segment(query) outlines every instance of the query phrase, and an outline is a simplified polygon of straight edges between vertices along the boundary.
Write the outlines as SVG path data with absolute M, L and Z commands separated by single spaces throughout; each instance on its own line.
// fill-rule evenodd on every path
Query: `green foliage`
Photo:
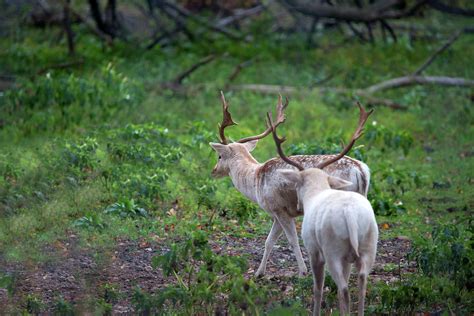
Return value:
M 26 298 L 26 306 L 25 308 L 28 313 L 34 315 L 39 315 L 44 309 L 45 305 L 40 298 L 33 294 L 28 294 Z
M 123 162 L 132 162 L 159 165 L 166 165 L 175 162 L 182 157 L 182 153 L 175 138 L 169 134 L 169 129 L 152 124 L 134 125 L 129 123 L 125 128 L 115 130 L 110 133 L 109 140 L 107 144 L 107 150 L 112 159 Z
M 53 315 L 64 316 L 68 316 L 75 315 L 74 309 L 71 303 L 66 300 L 61 296 L 60 296 L 55 299 L 55 300 L 53 308 Z
M 372 124 L 368 124 L 365 131 L 365 135 L 364 140 L 366 140 L 371 148 L 375 147 L 382 152 L 386 152 L 388 150 L 394 150 L 401 149 L 405 156 L 408 154 L 414 142 L 413 138 L 409 132 L 402 130 L 396 130 L 390 129 L 381 124 L 380 124 L 373 120 Z
M 259 310 L 258 304 L 263 303 L 264 294 L 252 280 L 248 280 L 242 277 L 247 268 L 246 262 L 243 258 L 235 256 L 217 255 L 213 252 L 208 242 L 206 233 L 198 230 L 188 234 L 185 240 L 171 245 L 169 250 L 165 254 L 152 258 L 153 267 L 160 267 L 166 276 L 174 276 L 176 283 L 167 287 L 152 297 L 139 293 L 136 303 L 142 311 L 159 310 L 170 308 L 188 313 L 211 312 L 224 308 L 233 314 L 242 311 L 253 313 Z M 229 298 L 227 302 L 222 302 L 219 298 L 224 296 Z
M 430 238 L 420 239 L 415 246 L 411 255 L 414 257 L 422 273 L 429 277 L 436 277 L 441 276 L 453 281 L 457 287 L 470 290 L 474 289 L 474 273 L 472 268 L 474 263 L 474 231 L 473 220 L 465 218 L 469 225 L 457 224 L 436 225 L 433 229 Z
M 73 75 L 56 75 L 49 73 L 34 80 L 24 80 L 19 89 L 8 90 L 5 94 L 0 96 L 1 111 L 8 125 L 14 125 L 24 133 L 28 135 L 42 131 L 60 131 L 80 124 L 97 123 L 105 119 L 112 117 L 120 110 L 134 106 L 142 99 L 142 93 L 138 85 L 132 82 L 125 76 L 117 72 L 111 64 L 108 64 L 101 69 L 97 75 L 90 78 L 84 78 Z
M 96 229 L 100 230 L 105 228 L 106 226 L 105 222 L 101 219 L 97 213 L 93 212 L 90 212 L 78 219 L 73 222 L 73 226 L 76 227 L 84 229 Z
M 88 169 L 93 169 L 95 165 L 96 161 L 95 157 L 95 153 L 98 147 L 98 143 L 96 139 L 88 137 L 86 137 L 82 142 L 78 143 L 66 143 L 65 148 L 63 152 L 63 156 L 67 163 L 73 167 L 81 169 L 90 168 Z
M 9 295 L 12 295 L 15 289 L 16 279 L 16 275 L 11 273 L 4 273 L 0 271 L 0 288 L 8 289 L 7 290 Z
M 460 290 L 455 284 L 448 279 L 439 276 L 434 279 L 421 276 L 414 275 L 399 283 L 389 285 L 381 283 L 371 287 L 368 292 L 368 302 L 367 313 L 383 313 L 412 314 L 416 312 L 424 312 L 439 313 L 448 310 L 457 314 L 464 314 L 470 310 L 470 306 L 474 303 L 472 296 L 464 289 Z M 375 304 L 369 303 L 377 297 Z
M 121 218 L 125 218 L 148 217 L 148 212 L 143 208 L 136 205 L 133 199 L 123 199 L 109 206 L 105 209 L 105 213 L 118 216 Z

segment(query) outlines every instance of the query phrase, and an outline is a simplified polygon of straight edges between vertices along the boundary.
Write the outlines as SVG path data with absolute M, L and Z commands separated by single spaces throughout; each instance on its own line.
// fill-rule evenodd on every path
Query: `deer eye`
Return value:
M 219 160 L 222 158 L 220 154 L 218 157 Z

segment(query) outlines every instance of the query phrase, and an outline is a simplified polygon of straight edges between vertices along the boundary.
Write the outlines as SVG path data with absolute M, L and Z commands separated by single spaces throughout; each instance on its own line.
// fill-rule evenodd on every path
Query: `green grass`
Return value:
M 262 39 L 250 44 L 235 44 L 222 39 L 212 44 L 144 51 L 123 43 L 104 48 L 96 39 L 82 34 L 78 40 L 77 53 L 85 63 L 69 70 L 54 70 L 38 76 L 37 71 L 68 59 L 64 43 L 53 43 L 50 33 L 23 29 L 14 36 L 0 39 L 0 64 L 3 72 L 17 76 L 18 87 L 0 95 L 0 116 L 4 123 L 0 134 L 0 258 L 9 262 L 41 262 L 55 259 L 42 249 L 73 234 L 79 235 L 81 248 L 98 253 L 115 248 L 117 238 L 146 239 L 157 235 L 171 241 L 200 226 L 209 235 L 222 231 L 237 237 L 266 235 L 270 227 L 269 217 L 235 191 L 229 179 L 215 180 L 209 174 L 217 158 L 207 143 L 216 140 L 217 124 L 221 116 L 218 93 L 236 64 L 255 57 L 252 66 L 243 70 L 236 83 L 253 83 L 307 85 L 330 74 L 336 74 L 327 85 L 359 88 L 414 71 L 437 46 L 423 41 L 411 42 L 403 36 L 398 43 L 367 45 L 354 43 L 326 52 L 323 48 L 332 41 L 322 36 L 319 48 L 307 50 L 298 39 L 277 40 Z M 471 216 L 474 203 L 472 143 L 474 137 L 472 89 L 421 86 L 388 91 L 383 95 L 408 105 L 406 112 L 377 107 L 357 154 L 372 168 L 374 188 L 370 197 L 373 204 L 386 203 L 387 209 L 377 216 L 378 223 L 389 223 L 389 230 L 381 229 L 381 239 L 407 235 L 417 245 L 430 236 L 434 225 L 459 224 L 461 234 L 460 241 L 467 246 L 473 239 L 465 219 Z M 280 132 L 288 137 L 286 148 L 321 148 L 330 150 L 336 140 L 349 138 L 357 116 L 352 97 L 312 93 L 292 96 L 287 112 L 287 121 Z M 264 113 L 276 105 L 276 97 L 244 92 L 228 92 L 226 96 L 238 126 L 230 128 L 228 134 L 233 140 L 264 130 Z M 473 51 L 472 35 L 465 35 L 435 61 L 426 73 L 474 78 L 474 71 L 468 51 Z M 168 80 L 209 53 L 218 54 L 218 58 L 185 80 L 184 85 L 205 84 L 186 95 L 178 95 L 161 87 L 160 83 Z M 259 142 L 254 156 L 261 162 L 275 156 L 274 142 L 268 138 Z M 406 292 L 390 292 L 381 285 L 374 285 L 375 303 L 386 297 L 385 312 L 395 307 L 387 302 Z M 433 276 L 406 276 L 424 291 L 433 285 L 428 281 L 446 277 L 438 270 Z M 115 202 L 130 203 L 133 199 L 132 214 L 122 217 L 105 211 Z M 444 303 L 421 299 L 410 303 L 415 310 L 432 311 Z M 473 311 L 472 296 L 460 294 L 463 311 Z M 443 279 L 452 293 L 464 293 L 465 289 L 457 288 L 447 279 Z M 302 304 L 299 296 L 289 301 L 295 309 Z M 179 205 L 176 215 L 169 214 L 176 200 Z M 261 285 L 272 295 L 276 290 L 271 285 Z M 147 215 L 139 216 L 133 211 L 142 207 Z M 310 288 L 300 289 L 308 297 Z M 469 254 L 472 263 L 472 247 Z

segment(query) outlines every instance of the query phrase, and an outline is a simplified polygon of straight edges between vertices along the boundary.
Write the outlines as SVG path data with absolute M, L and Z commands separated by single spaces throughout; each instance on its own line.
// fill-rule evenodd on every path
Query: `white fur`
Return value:
M 359 297 L 359 315 L 363 315 L 367 278 L 375 259 L 378 236 L 378 230 L 373 210 L 368 200 L 360 194 L 352 192 L 334 190 L 330 187 L 345 185 L 346 181 L 329 176 L 324 171 L 317 169 L 308 169 L 301 172 L 290 170 L 281 170 L 281 174 L 296 185 L 298 196 L 304 207 L 304 216 L 302 228 L 302 237 L 309 256 L 314 279 L 314 315 L 319 315 L 324 281 L 324 264 L 328 263 L 328 269 L 338 288 L 339 307 L 342 315 L 350 313 L 348 283 L 352 263 L 356 264 L 358 275 Z
M 265 275 L 266 265 L 273 247 L 280 236 L 284 232 L 295 255 L 298 265 L 300 274 L 306 273 L 307 269 L 301 254 L 294 218 L 303 214 L 299 206 L 295 186 L 286 180 L 277 170 L 292 167 L 280 160 L 275 158 L 263 163 L 258 163 L 250 153 L 256 146 L 257 141 L 245 143 L 233 143 L 226 145 L 215 143 L 210 143 L 211 147 L 218 153 L 220 158 L 212 173 L 216 177 L 230 176 L 235 187 L 248 198 L 256 203 L 273 217 L 273 226 L 266 240 L 264 254 L 256 275 Z M 326 168 L 328 173 L 350 181 L 351 184 L 340 189 L 354 191 L 366 196 L 371 172 L 365 164 L 349 157 L 345 157 Z M 314 156 L 293 156 L 292 158 L 298 161 L 308 168 L 316 165 L 323 160 L 327 159 L 327 155 L 316 155 Z

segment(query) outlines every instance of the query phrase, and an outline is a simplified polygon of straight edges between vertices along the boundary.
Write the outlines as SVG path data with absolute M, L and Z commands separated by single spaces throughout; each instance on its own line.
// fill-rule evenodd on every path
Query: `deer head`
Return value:
M 224 96 L 223 92 L 221 92 L 221 97 L 223 116 L 222 122 L 219 126 L 219 133 L 220 143 L 210 143 L 210 145 L 218 154 L 218 161 L 212 172 L 212 176 L 217 177 L 223 177 L 229 175 L 230 169 L 230 164 L 234 163 L 234 158 L 241 158 L 256 162 L 250 153 L 254 150 L 259 139 L 263 138 L 270 134 L 272 131 L 271 127 L 267 127 L 265 131 L 257 135 L 243 138 L 235 142 L 229 142 L 224 133 L 225 128 L 234 125 L 238 125 L 233 120 L 229 111 L 229 106 Z M 283 105 L 281 94 L 278 99 L 277 108 L 277 119 L 274 125 L 277 126 L 285 121 L 284 111 L 288 105 L 288 98 Z

